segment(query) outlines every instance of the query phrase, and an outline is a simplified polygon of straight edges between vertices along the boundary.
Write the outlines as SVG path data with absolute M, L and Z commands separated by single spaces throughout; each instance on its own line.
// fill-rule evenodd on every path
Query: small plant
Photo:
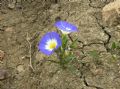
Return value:
M 59 61 L 58 62 L 54 62 L 60 64 L 63 69 L 66 69 L 67 68 L 67 64 L 69 63 L 76 58 L 71 50 L 77 46 L 75 45 L 77 40 L 75 40 L 73 41 L 72 39 L 72 44 L 69 40 L 69 34 L 73 32 L 77 32 L 78 31 L 77 27 L 72 24 L 65 21 L 58 21 L 54 24 L 62 33 L 61 37 L 57 32 L 49 32 L 47 33 L 42 37 L 40 42 L 39 43 L 38 47 L 40 51 L 46 55 L 50 56 L 51 55 L 54 53 L 56 53 Z
M 99 59 L 99 53 L 95 50 L 91 51 L 90 50 L 89 55 L 94 59 Z
M 94 51 L 91 51 L 87 54 L 90 54 L 88 55 L 92 57 L 94 62 L 95 62 L 95 64 L 99 65 L 103 64 L 102 63 L 100 59 L 100 53 L 96 50 L 92 50 Z
M 120 42 L 113 42 L 111 48 L 112 50 L 119 49 L 120 49 Z
M 110 49 L 110 50 L 112 57 L 110 61 L 110 62 L 114 62 L 118 60 L 120 57 L 120 41 L 116 42 L 112 42 Z
M 120 53 L 120 42 L 113 42 L 111 46 L 111 54 L 116 55 L 118 55 L 119 57 Z

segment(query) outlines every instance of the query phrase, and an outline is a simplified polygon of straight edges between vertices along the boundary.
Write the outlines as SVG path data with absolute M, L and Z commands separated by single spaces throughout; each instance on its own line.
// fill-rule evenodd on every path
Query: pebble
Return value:
M 23 65 L 18 65 L 17 67 L 17 71 L 20 73 L 25 71 Z
M 14 9 L 15 7 L 15 3 L 9 3 L 8 6 L 9 9 Z
M 13 27 L 8 27 L 4 30 L 7 32 L 13 32 Z

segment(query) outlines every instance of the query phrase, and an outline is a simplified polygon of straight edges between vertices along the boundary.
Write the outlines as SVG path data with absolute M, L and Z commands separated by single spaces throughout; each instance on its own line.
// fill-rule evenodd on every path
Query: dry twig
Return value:
M 27 32 L 27 36 L 26 39 L 29 45 L 29 66 L 34 72 L 34 69 L 32 65 L 32 56 L 31 53 L 32 55 L 31 49 L 32 51 L 32 43 L 30 41 L 31 38 L 29 36 Z

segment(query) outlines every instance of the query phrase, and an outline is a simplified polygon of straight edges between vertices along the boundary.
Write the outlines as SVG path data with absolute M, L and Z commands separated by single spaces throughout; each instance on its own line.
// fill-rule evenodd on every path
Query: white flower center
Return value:
M 71 32 L 61 30 L 63 34 L 69 34 Z
M 70 31 L 71 29 L 67 27 L 66 26 L 66 30 Z
M 56 48 L 57 44 L 57 43 L 56 39 L 49 39 L 46 44 L 45 47 L 47 50 L 51 51 Z

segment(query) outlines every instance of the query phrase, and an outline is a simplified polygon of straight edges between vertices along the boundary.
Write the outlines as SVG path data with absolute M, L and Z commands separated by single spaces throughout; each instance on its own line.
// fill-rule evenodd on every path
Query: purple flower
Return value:
M 58 21 L 54 24 L 58 29 L 62 31 L 63 34 L 68 34 L 72 32 L 77 32 L 78 30 L 78 28 L 74 25 L 65 21 L 60 21 L 62 20 Z
M 54 51 L 55 50 L 59 48 L 62 44 L 62 42 L 59 34 L 55 32 L 49 32 L 47 33 L 42 37 L 40 43 L 39 41 L 38 49 L 43 53 L 47 55 L 51 55 Z

